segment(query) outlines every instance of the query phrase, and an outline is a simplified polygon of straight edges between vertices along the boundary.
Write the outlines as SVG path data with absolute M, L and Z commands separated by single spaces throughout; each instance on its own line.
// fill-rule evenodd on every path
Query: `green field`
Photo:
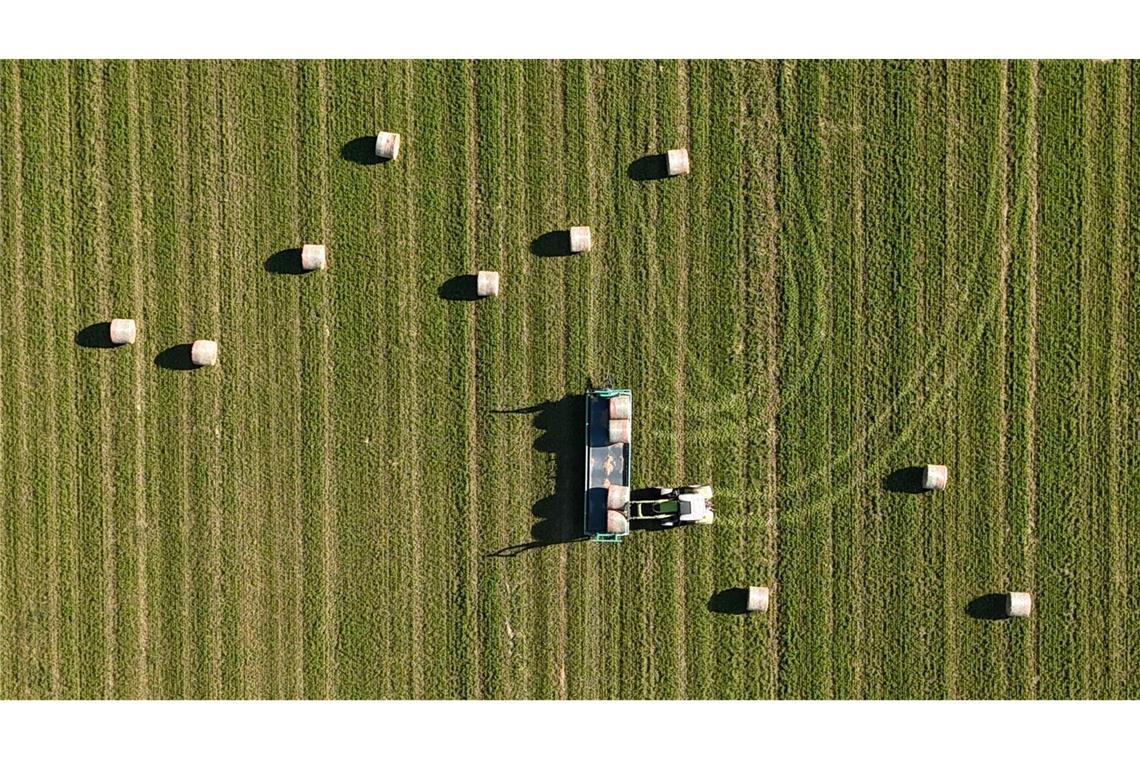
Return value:
M 1124 63 L 380 62 L 2 62 L 0 70 L 0 642 L 0 697 L 24 698 L 1140 698 L 1140 601 L 1131 585 L 1140 568 L 1140 390 L 1140 148 L 1132 135 L 1140 110 L 1138 67 Z M 582 388 L 608 377 L 634 391 L 634 485 L 716 484 L 717 525 L 632 535 L 620 546 L 581 542 Z M 127 348 L 90 348 L 77 332 L 115 316 L 139 320 L 139 342 Z M 717 600 L 742 585 L 770 585 L 774 601 L 767 615 L 728 615 Z M 1028 620 L 985 620 L 985 594 L 1030 590 L 1035 610 Z M 906 493 L 899 469 L 944 461 L 951 479 L 943 494 Z M 219 340 L 219 367 L 175 370 L 169 349 L 197 338 Z M 328 272 L 292 275 L 283 253 L 308 241 L 328 244 Z M 483 268 L 504 273 L 501 298 L 466 302 L 460 277 Z M 691 176 L 654 180 L 649 156 L 682 145 L 691 151 Z M 593 227 L 592 252 L 562 257 L 549 233 L 580 223 Z M 373 164 L 367 136 L 383 128 L 404 135 L 398 161 Z

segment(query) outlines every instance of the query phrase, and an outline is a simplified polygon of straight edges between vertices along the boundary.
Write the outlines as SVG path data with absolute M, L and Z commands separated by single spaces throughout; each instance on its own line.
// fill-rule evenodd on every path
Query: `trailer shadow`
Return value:
M 569 394 L 556 401 L 547 401 L 533 406 L 506 410 L 494 410 L 495 414 L 533 414 L 533 425 L 538 434 L 532 448 L 546 455 L 548 475 L 552 492 L 534 503 L 531 511 L 536 520 L 531 528 L 531 540 L 502 548 L 486 555 L 490 557 L 512 557 L 529 550 L 585 540 L 582 522 L 582 489 L 584 466 L 584 396 L 580 394 Z

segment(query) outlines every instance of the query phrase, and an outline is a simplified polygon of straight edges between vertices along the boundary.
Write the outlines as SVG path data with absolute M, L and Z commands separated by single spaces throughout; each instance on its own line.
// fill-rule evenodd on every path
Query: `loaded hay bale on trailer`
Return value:
M 211 340 L 195 340 L 191 346 L 191 360 L 194 365 L 201 366 L 213 366 L 217 363 L 218 347 L 216 342 Z
M 609 442 L 614 443 L 627 444 L 631 442 L 631 421 L 628 419 L 610 419 L 608 423 L 608 430 Z
M 628 486 L 609 486 L 607 490 L 607 509 L 613 511 L 623 511 L 630 500 L 631 490 Z
M 132 344 L 136 341 L 137 331 L 136 322 L 132 319 L 116 318 L 110 321 L 109 336 L 111 343 L 117 345 Z
M 383 160 L 396 160 L 399 154 L 401 137 L 399 133 L 385 132 L 379 132 L 375 142 L 375 155 Z
M 611 397 L 609 400 L 609 419 L 616 420 L 630 419 L 632 410 L 631 396 L 625 395 Z

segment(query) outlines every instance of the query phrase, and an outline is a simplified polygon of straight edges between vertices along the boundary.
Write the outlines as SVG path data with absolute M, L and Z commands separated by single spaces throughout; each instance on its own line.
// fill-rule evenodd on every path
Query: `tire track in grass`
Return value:
M 1011 352 L 1008 336 L 1008 312 L 1011 245 L 1009 232 L 1010 198 L 1009 170 L 1010 156 L 1009 114 L 1010 104 L 1009 62 L 1003 62 L 1000 66 L 998 121 L 999 172 L 1001 189 L 1000 212 L 998 219 L 998 318 L 995 322 L 996 338 L 1000 360 L 997 368 L 998 406 L 1000 413 L 997 426 L 995 491 L 996 523 L 1003 533 L 997 538 L 997 588 L 1009 588 L 1009 578 L 1005 536 L 1010 532 L 1007 501 L 1008 463 L 1007 441 L 1009 433 L 1010 402 L 1008 389 L 1009 383 L 1007 358 Z M 997 669 L 999 673 L 996 696 L 1000 697 L 1009 694 L 1010 669 L 1008 665 Z M 998 662 L 1009 663 L 1009 636 L 998 639 L 997 654 Z
M 511 520 L 495 519 L 494 503 L 510 501 L 509 516 L 516 516 L 514 500 L 506 498 L 512 491 L 504 475 L 511 470 L 510 435 L 501 434 L 507 423 L 526 423 L 526 416 L 513 417 L 491 416 L 486 410 L 517 408 L 531 401 L 520 396 L 536 385 L 519 383 L 517 377 L 529 378 L 525 365 L 521 374 L 507 373 L 516 345 L 530 342 L 524 325 L 520 331 L 507 301 L 507 313 L 500 318 L 466 309 L 474 323 L 471 328 L 471 354 L 477 357 L 467 415 L 494 430 L 495 444 L 471 451 L 474 466 L 483 472 L 479 484 L 489 497 L 482 502 L 472 501 L 479 523 L 480 543 L 469 546 L 469 552 L 480 551 L 477 579 L 483 625 L 478 644 L 482 661 L 487 664 L 480 674 L 482 693 L 491 698 L 517 698 L 528 693 L 527 641 L 532 631 L 523 600 L 531 597 L 527 580 L 536 574 L 529 570 L 530 560 L 524 557 L 512 559 L 485 556 L 519 539 Z M 526 271 L 483 259 L 497 254 L 502 258 L 508 246 L 506 229 L 517 229 L 516 207 L 508 202 L 506 182 L 515 178 L 517 169 L 508 158 L 518 154 L 519 129 L 526 120 L 519 112 L 521 77 L 516 63 L 480 63 L 471 75 L 475 80 L 472 93 L 474 151 L 468 150 L 468 162 L 473 161 L 477 178 L 469 178 L 468 213 L 477 235 L 474 245 L 483 255 L 465 254 L 467 269 L 484 267 L 520 273 L 507 282 L 527 282 Z M 521 563 L 529 567 L 517 581 L 513 569 Z M 519 193 L 526 194 L 529 183 L 519 182 Z M 506 345 L 501 345 L 500 334 L 512 336 Z
M 1129 110 L 1132 85 L 1129 69 L 1119 62 L 1114 68 L 1117 90 L 1113 110 L 1113 167 L 1112 240 L 1109 261 L 1110 310 L 1108 367 L 1109 401 L 1107 423 L 1107 496 L 1109 516 L 1108 539 L 1111 574 L 1108 591 L 1108 660 L 1112 698 L 1128 697 L 1128 654 L 1126 620 L 1128 616 L 1127 524 L 1121 515 L 1121 505 L 1127 502 L 1120 473 L 1128 461 L 1122 451 L 1122 423 L 1127 426 L 1127 407 L 1122 398 L 1126 386 L 1127 360 L 1126 356 L 1125 309 L 1129 277 L 1127 269 L 1128 244 L 1126 238 L 1131 207 L 1128 191 L 1128 161 L 1132 133 Z
M 1040 165 L 1038 83 L 1038 63 L 1029 63 L 1029 120 L 1027 125 L 1029 170 L 1027 200 L 1027 316 L 1027 365 L 1026 398 L 1024 416 L 1026 432 L 1025 459 L 1026 463 L 1025 484 L 1026 503 L 1025 578 L 1030 581 L 1036 577 L 1036 552 L 1037 548 L 1036 521 L 1037 517 L 1036 494 L 1037 487 L 1036 464 L 1036 404 L 1038 349 L 1037 334 L 1037 269 L 1039 206 L 1038 178 Z M 1030 699 L 1036 699 L 1039 679 L 1038 656 L 1040 641 L 1037 622 L 1031 616 L 1030 623 L 1031 639 L 1028 648 L 1028 671 L 1031 677 Z
M 129 106 L 125 63 L 115 62 L 110 64 L 88 63 L 77 66 L 76 100 L 78 112 L 76 121 L 78 138 L 89 141 L 79 150 L 68 153 L 75 157 L 74 172 L 82 178 L 77 195 L 90 200 L 95 217 L 93 242 L 97 250 L 93 259 L 103 264 L 96 276 L 85 275 L 75 264 L 70 266 L 76 277 L 75 291 L 80 292 L 79 282 L 103 281 L 106 303 L 100 307 L 103 317 L 127 315 L 137 319 L 130 304 L 132 284 L 129 276 L 131 248 L 129 155 Z M 122 405 L 111 417 L 111 459 L 108 464 L 113 484 L 110 494 L 115 532 L 115 584 L 119 605 L 116 624 L 116 658 L 123 695 L 139 696 L 144 662 L 137 625 L 140 599 L 137 586 L 140 537 L 134 526 L 135 495 L 131 486 L 136 477 L 133 449 L 136 439 L 132 418 L 138 412 L 131 403 L 135 346 L 108 353 L 110 375 L 107 384 L 107 406 Z M 75 316 L 72 323 L 84 321 Z
M 479 516 L 479 471 L 476 457 L 478 449 L 477 420 L 477 359 L 480 355 L 475 310 L 467 309 L 465 364 L 463 370 L 463 443 L 466 472 L 465 483 L 465 497 L 470 507 L 467 511 L 465 549 L 460 556 L 463 569 L 463 614 L 457 621 L 457 638 L 467 656 L 461 659 L 462 693 L 464 698 L 481 699 L 484 684 L 481 671 L 483 632 L 478 578 Z M 465 91 L 463 118 L 464 129 L 463 160 L 466 181 L 463 195 L 465 260 L 471 263 L 475 258 L 477 207 L 480 201 L 481 191 L 479 184 L 479 146 L 476 141 L 476 105 L 475 62 L 469 62 L 464 67 L 463 84 Z M 496 268 L 502 269 L 502 253 Z
M 51 156 L 60 156 L 61 177 L 52 173 L 57 162 L 46 156 L 36 163 L 43 168 L 43 196 L 53 199 L 43 216 L 43 247 L 48 253 L 45 264 L 52 250 L 71 251 L 73 247 L 81 253 L 64 267 L 72 269 L 63 298 L 69 301 L 79 290 L 78 279 L 93 283 L 94 308 L 86 313 L 104 319 L 109 306 L 107 275 L 96 265 L 106 260 L 109 247 L 105 225 L 106 207 L 101 114 L 89 104 L 100 99 L 98 77 L 93 77 L 94 98 L 84 85 L 83 74 L 92 63 L 53 64 L 45 69 L 47 76 L 64 80 L 56 83 L 62 115 L 53 113 L 49 104 L 40 113 L 50 123 L 67 125 L 60 132 L 60 144 L 46 143 Z M 110 456 L 112 432 L 109 406 L 112 382 L 107 363 L 89 351 L 83 358 L 90 360 L 85 382 L 73 386 L 72 408 L 79 408 L 78 394 L 83 393 L 83 404 L 98 421 L 97 453 L 80 460 L 95 464 L 96 474 L 88 463 L 81 476 L 94 494 L 88 501 L 99 505 L 99 546 L 102 623 L 104 698 L 116 696 L 118 661 L 118 608 L 115 555 L 114 476 L 115 463 Z M 42 376 L 45 386 L 54 387 L 57 380 L 52 366 Z M 80 134 L 81 150 L 71 150 L 70 138 L 73 130 Z M 53 453 L 48 465 L 54 473 L 58 469 L 52 443 Z M 51 134 L 57 130 L 44 126 L 39 134 Z M 73 205 L 72 194 L 80 195 L 85 199 Z M 72 83 L 73 65 L 81 72 Z M 45 284 L 43 292 L 52 292 L 54 286 Z M 72 106 L 73 85 L 77 103 Z M 72 322 L 80 321 L 77 315 L 69 316 Z M 48 432 L 47 439 L 55 439 L 54 432 Z M 73 220 L 77 222 L 79 233 L 74 231 Z
M 0 328 L 13 339 L 0 342 L 0 366 L 7 368 L 0 376 L 3 386 L 0 396 L 0 419 L 17 422 L 0 430 L 0 465 L 5 473 L 11 473 L 0 484 L 0 571 L 4 580 L 0 587 L 0 695 L 7 699 L 23 697 L 20 663 L 27 661 L 21 634 L 21 589 L 18 581 L 19 555 L 19 523 L 24 503 L 20 462 L 24 460 L 22 439 L 26 431 L 24 394 L 27 386 L 23 352 L 13 345 L 22 340 L 24 319 L 24 177 L 27 170 L 23 152 L 22 64 L 14 61 L 4 63 L 0 87 L 4 105 L 0 112 L 6 150 L 0 154 L 0 238 L 9 256 L 9 277 L 0 278 L 0 294 L 6 306 L 0 317 Z
M 416 699 L 425 697 L 424 642 L 423 576 L 423 517 L 421 465 L 422 457 L 419 441 L 421 427 L 418 407 L 419 395 L 418 373 L 414 370 L 406 373 L 399 398 L 401 449 L 406 452 L 409 499 L 412 565 L 412 616 L 411 649 L 412 667 L 410 697 Z M 415 299 L 417 274 L 415 263 L 401 268 L 396 288 L 399 294 L 399 312 L 406 317 L 405 328 L 400 334 L 401 355 L 415 358 L 418 354 L 418 322 L 411 298 Z M 416 64 L 408 61 L 404 73 L 405 112 L 408 118 L 409 148 L 403 158 L 406 163 L 406 187 L 418 188 L 416 168 L 418 161 L 415 142 L 419 135 L 418 120 L 412 104 L 417 102 Z M 412 263 L 417 260 L 415 255 L 421 244 L 416 199 L 412 191 L 405 194 L 408 250 Z
M 248 369 L 246 337 L 257 332 L 248 325 L 247 299 L 258 291 L 246 273 L 259 262 L 248 257 L 259 249 L 248 209 L 255 194 L 250 185 L 249 160 L 241 126 L 252 123 L 263 124 L 248 112 L 258 104 L 252 94 L 253 70 L 234 62 L 219 64 L 218 100 L 220 174 L 217 193 L 222 200 L 219 221 L 221 239 L 217 275 L 217 329 L 224 332 L 227 361 L 220 382 L 220 400 L 215 402 L 215 461 L 232 475 L 220 485 L 210 517 L 212 633 L 216 650 L 212 665 L 218 675 L 212 695 L 229 700 L 241 695 L 240 637 L 238 603 L 242 571 L 236 547 L 238 517 L 244 489 L 242 420 L 247 416 L 246 405 L 234 403 L 244 395 L 243 375 Z M 279 696 L 300 698 L 301 690 L 280 690 Z M 289 546 L 279 546 L 275 553 L 289 559 Z M 298 578 L 284 584 L 291 589 L 300 587 Z
M 779 565 L 778 441 L 778 411 L 781 405 L 780 360 L 782 336 L 779 285 L 780 215 L 778 197 L 781 175 L 779 140 L 782 119 L 779 107 L 775 72 L 769 62 L 762 69 L 763 88 L 760 121 L 760 160 L 764 177 L 759 194 L 759 206 L 766 225 L 760 229 L 764 276 L 761 281 L 763 320 L 753 330 L 759 332 L 762 326 L 763 341 L 756 351 L 758 365 L 762 363 L 767 386 L 762 420 L 766 443 L 763 482 L 767 568 L 771 595 L 768 627 L 765 633 L 768 668 L 766 682 L 759 684 L 763 692 L 755 692 L 747 683 L 745 694 L 750 698 L 758 696 L 773 699 L 779 695 L 781 664 L 780 631 L 781 615 Z
M 1108 623 L 1114 611 L 1110 605 L 1105 615 L 1104 605 L 1110 601 L 1113 547 L 1110 541 L 1112 510 L 1103 454 L 1111 446 L 1105 435 L 1110 426 L 1097 423 L 1112 415 L 1107 384 L 1111 358 L 1111 302 L 1104 295 L 1113 293 L 1107 265 L 1112 253 L 1112 221 L 1115 215 L 1111 181 L 1114 155 L 1111 104 L 1114 88 L 1105 62 L 1086 62 L 1083 67 L 1083 162 L 1081 184 L 1082 216 L 1079 270 L 1080 286 L 1079 333 L 1080 412 L 1078 457 L 1080 462 L 1081 498 L 1087 531 L 1080 544 L 1081 585 L 1078 612 L 1081 621 L 1084 675 L 1087 686 L 1084 698 L 1111 698 L 1112 666 Z M 1109 470 L 1117 465 L 1109 461 Z
M 226 392 L 229 386 L 229 374 L 222 371 L 211 376 L 212 390 L 208 412 L 208 436 L 211 440 L 210 452 L 204 464 L 199 463 L 199 472 L 206 476 L 198 481 L 208 492 L 207 522 L 202 550 L 206 558 L 205 564 L 207 587 L 205 591 L 206 632 L 208 639 L 206 696 L 210 699 L 222 698 L 222 664 L 224 640 L 222 628 L 221 600 L 222 592 L 222 492 L 220 479 L 209 477 L 210 473 L 228 466 L 222 450 L 223 421 L 223 395 L 232 398 L 234 394 Z M 216 63 L 206 68 L 207 81 L 202 84 L 213 96 L 202 105 L 208 113 L 203 115 L 210 125 L 207 147 L 208 159 L 203 163 L 208 169 L 206 187 L 208 234 L 206 241 L 208 267 L 203 279 L 210 284 L 208 332 L 223 341 L 227 338 L 222 329 L 222 262 L 229 260 L 232 241 L 226 233 L 226 211 L 220 200 L 228 197 L 225 180 L 226 143 L 222 116 L 224 88 L 224 70 L 222 64 Z
M 147 351 L 135 350 L 132 359 L 132 396 L 134 404 L 133 501 L 137 552 L 136 569 L 138 651 L 136 664 L 137 696 L 142 699 L 150 698 L 150 640 L 148 580 L 149 556 L 149 534 L 146 495 L 147 451 L 146 373 Z M 146 334 L 149 305 L 146 295 L 146 276 L 142 266 L 145 254 L 140 169 L 140 132 L 142 125 L 140 114 L 137 64 L 126 62 L 127 154 L 128 209 L 130 221 L 129 244 L 130 270 L 130 299 L 133 317 L 139 321 L 140 333 Z
M 567 586 L 565 599 L 567 627 L 565 656 L 559 671 L 559 684 L 571 699 L 597 699 L 599 694 L 597 611 L 598 577 L 594 545 L 578 545 L 574 550 L 564 549 Z M 564 68 L 563 92 L 567 155 L 582 155 L 582 170 L 567 172 L 567 213 L 575 218 L 589 219 L 592 226 L 599 224 L 597 177 L 603 165 L 594 136 L 598 113 L 591 63 L 587 61 L 567 61 Z M 593 285 L 594 255 L 586 255 L 576 267 L 568 268 L 566 277 L 570 316 L 567 320 L 567 365 L 571 372 L 565 392 L 574 394 L 593 373 L 595 362 L 593 323 L 595 296 Z M 571 500 L 576 506 L 572 524 L 578 525 L 580 501 Z M 580 419 L 580 408 L 572 411 L 573 419 Z M 599 240 L 599 245 L 609 248 L 610 244 Z
M 335 459 L 327 455 L 322 457 L 321 496 L 323 559 L 322 583 L 324 587 L 323 622 L 327 668 L 324 698 L 329 699 L 335 698 L 337 693 L 337 653 L 338 644 L 336 633 L 338 559 L 336 550 L 337 520 L 337 502 L 334 488 L 335 476 L 333 469 Z M 321 60 L 318 64 L 316 85 L 319 95 L 317 159 L 319 182 L 319 228 L 321 240 L 329 240 L 332 229 L 328 200 L 331 192 L 327 161 L 318 159 L 329 142 L 327 99 L 327 80 L 325 62 Z M 321 361 L 319 378 L 321 421 L 321 450 L 326 453 L 335 451 L 332 438 L 332 420 L 330 394 L 332 387 L 334 342 L 328 321 L 323 321 L 320 336 Z M 322 314 L 327 313 L 330 321 L 335 319 L 336 311 L 332 307 L 329 278 L 321 278 L 320 287 Z
M 1077 590 L 1072 567 L 1085 528 L 1078 513 L 1080 476 L 1072 474 L 1081 467 L 1073 454 L 1076 440 L 1072 421 L 1080 417 L 1080 408 L 1075 408 L 1079 389 L 1074 379 L 1078 372 L 1076 350 L 1080 343 L 1078 310 L 1071 298 L 1064 297 L 1079 274 L 1077 247 L 1080 242 L 1081 202 L 1079 173 L 1082 161 L 1080 69 L 1072 62 L 1050 62 L 1041 66 L 1041 219 L 1040 248 L 1050 254 L 1040 258 L 1039 384 L 1050 391 L 1036 410 L 1041 424 L 1037 445 L 1040 501 L 1051 506 L 1038 512 L 1037 527 L 1041 540 L 1036 559 L 1035 587 L 1044 590 L 1038 597 L 1038 614 L 1043 616 L 1040 631 L 1041 698 L 1076 697 L 1088 693 L 1081 661 L 1075 654 L 1080 646 Z

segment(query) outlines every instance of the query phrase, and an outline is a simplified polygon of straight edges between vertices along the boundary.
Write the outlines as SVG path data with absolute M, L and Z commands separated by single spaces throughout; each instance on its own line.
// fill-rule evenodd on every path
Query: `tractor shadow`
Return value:
M 628 177 L 636 181 L 648 181 L 659 180 L 668 178 L 667 154 L 655 154 L 640 157 L 629 164 L 627 171 Z
M 927 489 L 922 487 L 923 467 L 912 466 L 899 469 L 892 472 L 883 479 L 882 485 L 885 490 L 890 492 L 916 494 L 926 493 Z
M 103 321 L 86 326 L 76 333 L 74 341 L 79 346 L 85 348 L 107 349 L 116 347 L 110 336 L 110 321 Z
M 437 290 L 437 294 L 441 299 L 460 302 L 482 300 L 477 291 L 477 276 L 469 274 L 454 276 L 441 284 Z
M 565 230 L 546 232 L 533 240 L 530 246 L 530 251 L 535 255 L 541 257 L 563 257 L 571 255 L 569 231 Z
M 708 600 L 707 609 L 712 613 L 731 615 L 743 615 L 747 613 L 748 589 L 738 587 L 721 590 L 713 594 Z
M 546 455 L 551 492 L 534 503 L 531 510 L 536 522 L 532 525 L 530 541 L 508 546 L 488 554 L 487 557 L 512 557 L 529 550 L 586 540 L 583 532 L 582 513 L 584 458 L 585 400 L 583 394 L 569 394 L 560 399 L 518 409 L 496 410 L 495 414 L 533 414 L 533 426 L 539 432 L 532 448 Z
M 181 371 L 198 369 L 191 359 L 191 350 L 192 344 L 187 343 L 173 346 L 164 350 L 155 357 L 154 364 L 163 369 Z
M 375 153 L 376 135 L 367 135 L 352 139 L 343 145 L 340 152 L 342 159 L 360 165 L 373 165 L 387 163 L 389 159 L 378 157 Z
M 982 620 L 1003 620 L 1008 618 L 1006 607 L 1007 596 L 1003 594 L 996 594 L 992 593 L 979 596 L 971 600 L 965 607 L 966 614 L 972 618 Z
M 301 249 L 294 247 L 278 251 L 267 258 L 264 263 L 264 268 L 266 272 L 279 275 L 300 275 L 306 273 L 302 266 Z

